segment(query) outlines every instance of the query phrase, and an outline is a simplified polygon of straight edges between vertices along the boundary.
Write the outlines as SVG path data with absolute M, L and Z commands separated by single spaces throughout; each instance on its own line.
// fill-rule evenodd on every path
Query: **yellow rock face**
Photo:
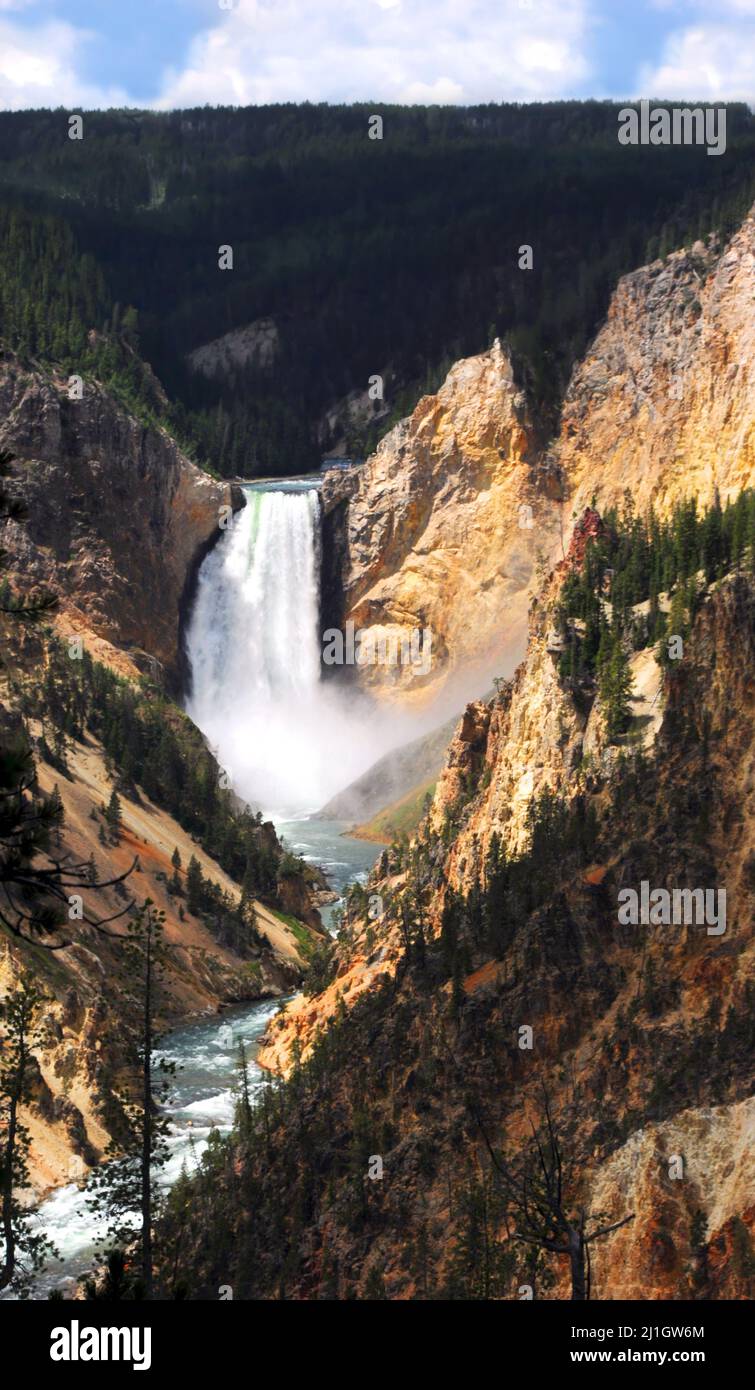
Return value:
M 635 1219 L 606 1243 L 596 1242 L 593 1258 L 596 1287 L 610 1290 L 611 1299 L 672 1299 L 684 1277 L 685 1268 L 695 1267 L 696 1254 L 691 1238 L 695 1217 L 704 1219 L 706 1236 L 711 1245 L 715 1277 L 729 1298 L 748 1296 L 748 1281 L 732 1250 L 732 1217 L 752 1228 L 755 1205 L 755 1169 L 751 1160 L 755 1136 L 755 1101 L 751 1098 L 735 1104 L 683 1111 L 667 1122 L 638 1130 L 598 1171 L 590 1197 L 593 1211 L 635 1212 Z
M 651 503 L 663 514 L 681 497 L 694 495 L 709 504 L 717 487 L 724 501 L 752 482 L 755 468 L 755 220 L 751 214 L 720 257 L 699 243 L 620 280 L 605 323 L 573 379 L 565 402 L 558 458 L 569 484 L 570 507 L 579 512 L 595 492 L 599 510 L 618 500 L 627 487 L 639 509 Z
M 549 554 L 559 534 L 559 507 L 534 472 L 531 428 L 505 352 L 497 341 L 490 351 L 455 364 L 437 396 L 422 398 L 411 417 L 389 433 L 365 467 L 348 506 L 347 616 L 359 630 L 407 637 L 413 629 L 431 629 L 432 661 L 426 673 L 413 672 L 411 665 L 366 665 L 360 668 L 361 681 L 377 694 L 422 702 L 431 699 L 448 680 L 469 681 L 472 666 L 480 665 L 479 684 L 498 670 L 510 648 L 521 653 L 527 604 L 533 586 L 538 549 Z
M 627 490 L 640 510 L 652 504 L 664 515 L 683 497 L 695 496 L 706 505 L 718 489 L 724 501 L 755 479 L 755 219 L 751 214 L 726 248 L 701 243 L 624 277 L 617 286 L 605 323 L 574 375 L 565 401 L 559 438 L 545 451 L 539 448 L 507 355 L 498 342 L 488 352 L 455 364 L 437 395 L 422 399 L 411 417 L 391 431 L 365 466 L 346 508 L 344 589 L 347 619 L 375 634 L 405 636 L 414 628 L 432 629 L 432 665 L 427 674 L 413 674 L 410 666 L 365 665 L 359 669 L 359 682 L 383 698 L 417 703 L 434 699 L 445 686 L 456 687 L 460 700 L 483 693 L 492 674 L 508 674 L 523 651 L 526 609 L 549 567 L 563 556 L 564 539 L 594 495 L 599 510 L 621 503 Z

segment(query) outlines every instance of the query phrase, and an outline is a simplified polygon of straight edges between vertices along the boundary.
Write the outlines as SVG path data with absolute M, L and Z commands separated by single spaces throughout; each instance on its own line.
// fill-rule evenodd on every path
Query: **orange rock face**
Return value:
M 432 631 L 432 665 L 427 675 L 416 675 L 406 666 L 360 668 L 360 680 L 378 695 L 416 702 L 430 701 L 449 680 L 471 691 L 476 666 L 478 688 L 485 689 L 491 676 L 521 653 L 528 600 L 533 587 L 538 552 L 551 552 L 559 537 L 559 509 L 535 468 L 533 430 L 507 354 L 497 341 L 487 353 L 456 363 L 436 396 L 422 398 L 411 417 L 393 429 L 364 467 L 356 484 L 344 481 L 339 487 L 349 493 L 344 581 L 348 619 L 375 635 L 407 635 L 416 627 Z M 337 487 L 323 496 L 326 509 L 338 505 L 343 495 Z
M 433 659 L 430 673 L 420 677 L 403 668 L 363 667 L 358 674 L 361 682 L 383 698 L 415 703 L 432 700 L 447 686 L 459 692 L 458 704 L 487 690 L 492 674 L 508 675 L 523 651 L 526 608 L 548 569 L 562 558 L 575 521 L 594 498 L 600 511 L 621 504 L 627 490 L 640 510 L 652 504 L 665 515 L 680 498 L 693 495 L 707 505 L 717 489 L 724 501 L 752 482 L 755 470 L 755 220 L 751 214 L 726 248 L 699 243 L 620 279 L 605 322 L 574 374 L 565 399 L 559 435 L 546 450 L 540 446 L 506 351 L 497 342 L 487 353 L 456 363 L 436 396 L 423 398 L 410 418 L 390 432 L 356 478 L 337 481 L 325 493 L 325 508 L 342 507 L 344 617 L 378 635 L 429 627 L 433 635 Z

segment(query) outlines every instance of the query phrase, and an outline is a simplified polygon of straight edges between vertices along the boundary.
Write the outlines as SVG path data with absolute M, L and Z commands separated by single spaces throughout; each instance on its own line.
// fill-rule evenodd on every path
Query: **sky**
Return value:
M 571 98 L 742 100 L 755 104 L 755 0 L 0 0 L 0 108 L 137 106 L 158 109 L 202 105 L 242 105 L 281 101 L 378 102 L 462 104 Z

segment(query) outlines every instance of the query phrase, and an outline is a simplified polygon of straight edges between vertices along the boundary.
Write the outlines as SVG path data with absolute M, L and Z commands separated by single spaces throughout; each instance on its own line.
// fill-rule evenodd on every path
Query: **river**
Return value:
M 311 818 L 316 809 L 368 767 L 396 737 L 396 723 L 358 703 L 336 683 L 321 681 L 319 626 L 320 531 L 319 478 L 245 487 L 247 503 L 203 564 L 186 639 L 192 679 L 186 709 L 211 744 L 237 792 L 272 818 L 287 847 L 323 869 L 340 900 L 321 909 L 328 928 L 350 881 L 365 881 L 381 846 L 344 837 L 342 823 Z M 246 1042 L 252 1090 L 263 1085 L 263 1074 L 256 1061 L 259 1041 L 278 1006 L 277 1000 L 239 1005 L 216 1016 L 189 1021 L 163 1041 L 164 1056 L 178 1068 L 169 1103 L 171 1156 L 159 1179 L 170 1186 L 186 1163 L 189 1170 L 197 1160 L 213 1127 L 227 1134 L 233 1122 L 239 1041 Z M 72 1290 L 78 1277 L 91 1268 L 99 1231 L 88 1204 L 86 1185 L 68 1184 L 39 1206 L 35 1220 L 60 1251 L 60 1260 L 52 1261 L 36 1282 L 34 1297 L 45 1298 L 54 1286 Z
M 170 1187 L 185 1163 L 190 1171 L 200 1157 L 212 1127 L 226 1134 L 232 1127 L 238 1074 L 238 1042 L 245 1043 L 249 1064 L 248 1073 L 253 1094 L 263 1085 L 264 1073 L 255 1061 L 261 1037 L 280 1004 L 276 999 L 234 1006 L 215 1016 L 197 1019 L 176 1029 L 164 1038 L 160 1055 L 177 1065 L 166 1108 L 171 1118 L 170 1158 L 159 1179 Z M 39 1205 L 34 1222 L 35 1231 L 43 1231 L 55 1243 L 61 1258 L 50 1262 L 36 1281 L 33 1297 L 45 1300 L 53 1288 L 61 1288 L 69 1297 L 79 1276 L 91 1269 L 100 1231 L 88 1205 L 86 1184 L 67 1184 Z M 342 823 L 304 818 L 278 822 L 276 827 L 286 844 L 309 862 L 323 865 L 333 890 L 342 895 L 352 880 L 364 882 L 381 846 L 344 837 Z M 328 926 L 337 902 L 322 909 L 323 920 Z

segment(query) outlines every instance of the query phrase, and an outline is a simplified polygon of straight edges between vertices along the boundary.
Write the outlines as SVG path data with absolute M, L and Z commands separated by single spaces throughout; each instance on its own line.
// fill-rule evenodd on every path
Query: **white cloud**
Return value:
M 657 66 L 645 65 L 640 72 L 639 91 L 642 95 L 664 98 L 755 101 L 755 26 L 745 20 L 742 24 L 701 23 L 676 32 L 667 39 L 662 59 Z M 755 15 L 755 0 L 728 0 L 729 9 L 746 16 Z
M 232 10 L 218 9 L 210 27 L 198 34 L 172 70 L 165 73 L 153 106 L 160 108 L 205 104 L 243 104 L 282 101 L 362 101 L 441 104 L 515 100 L 528 101 L 582 95 L 592 74 L 588 54 L 592 39 L 600 33 L 601 8 L 617 0 L 467 0 L 237 0 Z M 657 60 L 644 64 L 638 76 L 637 94 L 674 99 L 755 99 L 755 0 L 677 0 L 650 0 L 678 26 L 668 36 Z M 33 106 L 97 107 L 134 104 L 122 88 L 80 78 L 87 46 L 96 36 L 67 22 L 40 22 L 30 28 L 28 17 L 37 0 L 0 0 L 0 108 L 16 109 Z
M 463 100 L 463 88 L 451 79 L 446 77 L 440 77 L 433 84 L 420 82 L 410 83 L 405 90 L 404 101 L 410 104 L 430 105 L 435 104 L 460 104 Z
M 693 9 L 710 16 L 711 6 L 710 0 L 652 0 L 653 7 L 662 11 L 677 11 L 686 15 Z M 751 16 L 755 16 L 755 0 L 716 0 L 715 9 L 718 17 L 728 14 Z
M 66 23 L 52 22 L 33 28 L 23 27 L 9 20 L 0 19 L 0 109 L 11 110 L 39 107 L 98 107 L 126 104 L 126 94 L 115 88 L 104 89 L 82 82 L 77 75 L 77 65 L 82 45 L 87 39 L 87 34 Z M 0 8 L 6 11 L 11 7 L 7 0 L 0 0 Z
M 166 74 L 163 90 L 154 105 L 164 108 L 204 104 L 243 104 L 300 100 L 467 103 L 482 101 L 533 100 L 577 94 L 589 70 L 586 57 L 589 0 L 535 0 L 531 8 L 520 7 L 518 0 L 377 0 L 316 0 L 240 0 L 239 5 L 193 41 L 184 67 Z

